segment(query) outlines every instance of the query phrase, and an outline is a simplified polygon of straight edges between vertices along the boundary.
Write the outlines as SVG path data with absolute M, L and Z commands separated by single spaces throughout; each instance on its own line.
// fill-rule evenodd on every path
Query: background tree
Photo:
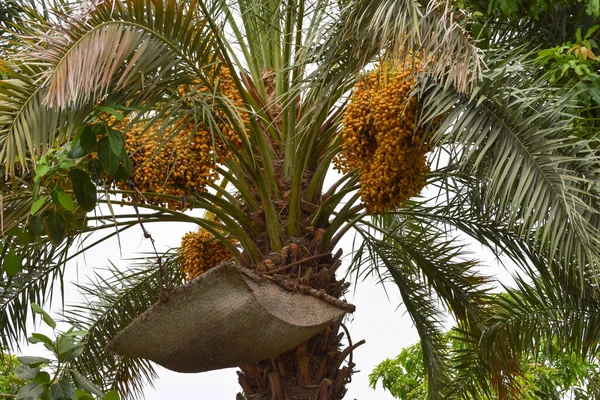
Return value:
M 502 2 L 483 13 L 474 4 L 401 1 L 218 0 L 198 2 L 110 0 L 86 8 L 60 4 L 47 14 L 29 8 L 25 22 L 13 28 L 14 41 L 2 53 L 0 92 L 0 159 L 4 162 L 0 323 L 3 343 L 14 346 L 25 334 L 29 302 L 42 303 L 60 278 L 67 261 L 124 230 L 161 221 L 196 223 L 199 230 L 185 237 L 180 250 L 156 255 L 83 288 L 90 302 L 66 312 L 70 322 L 90 332 L 88 346 L 78 358 L 78 367 L 102 388 L 135 394 L 154 374 L 151 363 L 106 352 L 105 347 L 115 334 L 158 299 L 168 284 L 179 284 L 230 258 L 231 263 L 295 287 L 319 290 L 334 299 L 342 297 L 349 284 L 337 277 L 340 238 L 352 231 L 358 236 L 350 270 L 357 276 L 372 273 L 394 281 L 420 336 L 430 398 L 441 398 L 450 391 L 460 398 L 494 392 L 502 399 L 519 393 L 519 354 L 535 347 L 539 337 L 554 331 L 557 345 L 583 356 L 593 353 L 600 329 L 593 329 L 586 310 L 596 306 L 599 250 L 596 137 L 593 126 L 580 118 L 579 93 L 552 87 L 535 49 L 552 19 L 582 17 L 582 32 L 591 33 L 585 24 L 597 17 L 570 3 L 549 3 L 528 16 Z M 342 365 L 350 350 L 342 350 L 338 322 L 306 343 L 278 358 L 241 366 L 240 381 L 247 397 L 257 398 L 342 398 L 354 365 Z M 462 233 L 518 263 L 535 283 L 522 282 L 509 303 L 491 308 L 488 292 L 493 280 L 478 273 L 479 266 L 455 240 Z M 443 339 L 443 319 L 448 310 L 457 319 L 465 347 L 454 357 L 461 357 L 464 373 L 452 376 L 445 361 L 451 355 Z M 135 209 L 122 215 L 111 211 L 118 194 Z M 332 165 L 342 172 L 330 188 L 324 184 Z M 425 185 L 438 195 L 425 198 L 415 197 Z M 185 213 L 190 207 L 206 210 L 204 218 Z M 485 25 L 489 31 L 487 42 L 475 42 Z M 90 213 L 99 203 L 105 206 L 109 215 Z M 85 240 L 92 231 L 102 236 Z M 553 310 L 552 318 L 538 310 Z
M 96 398 L 104 400 L 119 400 L 119 396 L 114 390 L 104 393 L 75 369 L 77 356 L 84 350 L 86 331 L 77 331 L 71 328 L 65 332 L 56 332 L 57 325 L 53 318 L 34 303 L 32 307 L 34 313 L 40 315 L 45 324 L 54 331 L 54 339 L 40 333 L 34 333 L 26 340 L 32 344 L 42 344 L 52 354 L 53 359 L 37 356 L 18 356 L 3 354 L 0 381 L 0 398 L 13 398 L 25 400 L 46 399 L 54 400 L 65 399 L 92 400 Z M 84 389 L 75 389 L 74 382 Z
M 0 358 L 0 396 L 5 395 L 14 395 L 16 392 L 16 386 L 11 381 L 14 376 L 14 371 L 18 364 L 17 358 L 13 355 L 2 353 L 2 358 Z
M 553 354 L 549 354 L 546 344 L 541 344 L 538 355 L 529 354 L 520 361 L 522 366 L 521 375 L 517 378 L 521 387 L 520 398 L 525 399 L 560 399 L 569 398 L 579 400 L 599 398 L 600 394 L 600 367 L 597 356 L 591 360 L 578 358 L 575 354 L 554 350 Z M 370 384 L 374 389 L 381 380 L 382 386 L 396 398 L 403 400 L 413 400 L 426 399 L 428 395 L 428 388 L 420 345 L 418 343 L 403 349 L 396 358 L 384 360 L 374 368 L 370 375 Z M 446 335 L 447 345 L 455 350 L 462 348 L 462 341 L 454 337 L 452 331 Z M 497 398 L 497 394 L 487 394 L 482 392 L 472 397 L 474 399 L 492 399 Z

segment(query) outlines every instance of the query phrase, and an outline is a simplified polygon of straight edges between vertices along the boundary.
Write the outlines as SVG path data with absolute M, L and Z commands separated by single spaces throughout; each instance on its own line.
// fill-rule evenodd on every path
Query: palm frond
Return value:
M 454 259 L 460 255 L 460 249 L 440 241 L 435 235 L 429 236 L 425 233 L 412 230 L 403 224 L 401 233 L 397 223 L 393 232 L 379 231 L 374 237 L 373 232 L 357 227 L 363 241 L 355 253 L 352 268 L 358 271 L 361 267 L 381 274 L 378 268 L 398 286 L 403 303 L 412 319 L 419 334 L 427 373 L 430 398 L 442 398 L 447 389 L 449 378 L 447 367 L 448 349 L 444 346 L 443 333 L 444 312 L 437 304 L 438 299 L 443 300 L 462 321 L 469 320 L 475 325 L 483 316 L 482 310 L 478 310 L 485 298 L 485 280 L 470 271 L 475 264 Z M 451 275 L 451 280 L 444 281 Z M 380 234 L 384 238 L 377 238 Z
M 448 232 L 428 224 L 423 224 L 417 219 L 408 218 L 400 215 L 388 214 L 376 218 L 376 224 L 384 234 L 384 240 L 389 241 L 396 247 L 396 251 L 404 254 L 411 260 L 423 281 L 434 290 L 436 295 L 452 313 L 461 326 L 477 328 L 484 322 L 485 313 L 482 305 L 489 300 L 488 292 L 492 287 L 493 279 L 485 276 L 478 272 L 479 262 L 471 258 L 458 238 L 448 234 Z
M 179 5 L 171 4 L 124 1 L 104 1 L 76 18 L 73 14 L 52 26 L 52 34 L 46 35 L 43 41 L 30 46 L 23 56 L 43 67 L 42 82 L 46 90 L 45 103 L 60 108 L 72 107 L 79 108 L 84 104 L 97 102 L 111 90 L 125 91 L 122 96 L 131 100 L 140 90 L 147 94 L 160 85 L 174 85 L 186 75 L 201 75 L 200 70 L 214 60 L 212 34 L 204 21 L 196 18 L 195 2 Z
M 474 89 L 481 78 L 483 55 L 466 29 L 458 23 L 462 16 L 443 1 L 429 1 L 425 6 L 413 1 L 400 1 L 384 0 L 375 6 L 371 3 L 367 8 L 356 8 L 359 18 L 355 33 L 360 34 L 362 27 L 372 34 L 372 40 L 378 40 L 380 48 L 390 48 L 394 57 L 407 60 L 411 54 L 416 54 L 423 60 L 423 67 L 447 86 L 452 86 L 461 92 L 469 92 Z
M 59 136 L 64 137 L 65 133 L 60 129 L 65 125 L 66 117 L 59 111 L 51 108 L 44 104 L 44 92 L 34 81 L 41 70 L 36 67 L 21 65 L 5 60 L 0 60 L 0 70 L 8 76 L 0 81 L 0 161 L 4 166 L 6 174 L 13 175 L 16 161 L 25 171 L 29 167 L 31 158 L 40 156 Z
M 444 378 L 443 393 L 454 398 L 477 398 L 478 394 L 496 392 L 503 398 L 518 391 L 516 377 L 519 372 L 518 362 L 503 333 L 490 342 L 489 347 L 481 347 L 479 342 L 489 329 L 490 308 L 496 302 L 490 292 L 493 281 L 479 272 L 480 263 L 470 260 L 455 236 L 458 231 L 454 226 L 462 227 L 446 216 L 445 220 L 440 213 L 438 220 L 428 212 L 420 214 L 421 203 L 416 202 L 408 204 L 397 213 L 378 217 L 373 225 L 368 226 L 380 238 L 376 239 L 359 227 L 364 242 L 355 254 L 354 268 L 367 267 L 367 272 L 380 272 L 373 269 L 379 264 L 386 275 L 392 278 L 401 291 L 406 290 L 402 297 L 411 315 L 410 307 L 423 301 L 432 302 L 427 309 L 423 304 L 418 310 L 421 319 L 435 316 L 439 319 L 443 309 L 436 305 L 435 301 L 441 301 L 459 322 L 457 333 L 465 345 L 460 349 L 443 349 L 443 356 L 437 358 L 441 365 L 427 365 L 430 380 L 452 364 L 460 373 L 450 381 L 449 375 Z M 506 231 L 503 237 L 491 241 L 489 245 L 493 247 L 495 243 L 511 251 L 518 251 L 511 246 L 520 241 Z M 473 233 L 494 238 L 494 233 L 485 226 L 481 228 L 473 221 L 464 223 Z M 412 318 L 422 339 L 424 334 L 441 331 L 419 329 L 419 321 Z M 430 386 L 430 393 L 442 393 L 439 387 Z M 523 256 L 518 260 L 523 264 L 528 260 Z M 429 338 L 429 351 L 435 348 Z M 480 383 L 473 382 L 475 376 Z M 458 219 L 466 219 L 464 214 Z M 428 381 L 431 386 L 436 382 Z
M 437 144 L 454 148 L 452 156 L 461 173 L 473 177 L 469 190 L 476 190 L 488 206 L 494 207 L 497 214 L 493 217 L 516 231 L 525 242 L 536 240 L 538 252 L 546 252 L 554 259 L 575 257 L 580 265 L 598 270 L 600 237 L 598 230 L 600 223 L 598 208 L 597 181 L 598 161 L 594 151 L 595 141 L 584 142 L 570 136 L 573 118 L 568 97 L 556 98 L 543 83 L 528 79 L 527 72 L 535 67 L 527 53 L 519 57 L 515 56 L 510 63 L 498 62 L 493 69 L 486 71 L 484 83 L 471 97 L 461 97 L 454 89 L 432 84 L 426 98 L 425 107 L 433 115 L 448 110 L 446 122 L 432 138 Z
M 581 29 L 583 33 L 599 22 L 599 18 L 586 12 L 587 2 L 554 2 L 546 4 L 546 9 L 535 15 L 528 10 L 506 18 L 499 18 L 497 14 L 481 21 L 487 25 L 489 30 L 495 32 L 496 36 L 494 42 L 499 43 L 511 43 L 518 46 L 523 45 L 532 50 L 543 48 L 550 48 L 574 40 L 577 29 Z
M 542 359 L 552 360 L 566 353 L 578 360 L 596 358 L 599 350 L 600 314 L 598 310 L 599 301 L 597 292 L 580 290 L 579 286 L 573 285 L 560 278 L 552 279 L 534 278 L 532 282 L 527 282 L 521 277 L 515 277 L 518 286 L 496 296 L 489 308 L 490 316 L 479 336 L 463 330 L 456 330 L 455 336 L 462 345 L 453 350 L 453 365 L 457 373 L 451 385 L 450 397 L 468 399 L 473 390 L 484 389 L 489 390 L 489 376 L 482 372 L 495 370 L 505 361 L 497 356 L 500 350 L 509 348 L 515 360 Z M 531 398 L 523 396 L 519 380 L 507 381 L 508 375 L 501 379 L 497 378 L 493 385 L 500 397 L 512 396 L 516 398 Z M 528 367 L 506 364 L 504 368 L 511 368 L 514 372 Z M 529 275 L 535 277 L 535 271 L 531 270 Z
M 0 81 L 0 158 L 5 165 L 8 174 L 13 174 L 16 160 L 26 169 L 32 157 L 39 156 L 49 145 L 64 144 L 91 111 L 93 105 L 109 97 L 125 98 L 138 104 L 153 104 L 174 91 L 181 82 L 191 83 L 196 78 L 213 88 L 216 53 L 213 40 L 214 35 L 204 19 L 196 17 L 195 2 L 178 5 L 172 1 L 167 4 L 126 1 L 111 2 L 107 0 L 88 10 L 79 10 L 79 14 L 55 12 L 58 21 L 41 23 L 29 28 L 23 26 L 14 47 L 20 51 L 11 52 L 10 59 L 0 62 L 1 71 L 9 77 Z M 207 100 L 214 106 L 214 96 Z M 59 111 L 69 107 L 69 113 Z
M 482 342 L 486 344 L 494 340 L 499 331 L 505 331 L 512 348 L 520 354 L 535 354 L 541 350 L 537 343 L 549 343 L 546 351 L 551 352 L 547 356 L 552 356 L 552 343 L 561 351 L 565 350 L 581 358 L 595 358 L 600 350 L 600 296 L 596 289 L 578 290 L 562 279 L 538 279 L 528 282 L 521 277 L 516 277 L 517 287 L 513 289 L 508 289 L 506 295 L 499 297 L 497 311 L 491 321 L 491 326 L 486 332 Z M 590 279 L 586 279 L 586 284 L 591 285 Z
M 466 29 L 457 22 L 459 18 L 446 2 L 430 1 L 424 5 L 414 1 L 379 0 L 375 1 L 352 0 L 346 3 L 341 11 L 340 26 L 332 27 L 327 36 L 328 40 L 319 47 L 320 64 L 314 75 L 322 77 L 331 77 L 335 73 L 345 75 L 357 73 L 376 57 L 387 56 L 410 63 L 413 55 L 418 55 L 428 70 L 446 86 L 451 86 L 460 92 L 469 92 L 474 89 L 481 78 L 483 56 Z M 331 68 L 334 63 L 338 68 Z
M 108 267 L 106 271 L 98 272 L 91 283 L 78 286 L 86 301 L 82 304 L 67 306 L 65 313 L 66 320 L 74 326 L 89 331 L 87 348 L 76 360 L 78 370 L 102 388 L 118 390 L 121 394 L 138 398 L 143 394 L 143 388 L 157 377 L 152 364 L 148 360 L 127 358 L 107 351 L 106 347 L 111 339 L 134 319 L 159 299 L 163 284 L 158 263 L 151 260 L 138 259 L 127 271 L 121 271 L 113 265 Z M 175 285 L 183 281 L 173 254 L 163 257 L 163 268 L 166 273 L 165 278 Z
M 52 295 L 56 286 L 60 288 L 60 302 L 64 300 L 64 287 L 63 274 L 67 263 L 91 248 L 100 245 L 140 223 L 147 224 L 158 222 L 182 222 L 203 224 L 201 220 L 177 211 L 164 210 L 150 205 L 139 206 L 146 212 L 129 214 L 125 213 L 104 215 L 99 209 L 95 215 L 87 216 L 84 226 L 67 231 L 65 241 L 59 246 L 53 245 L 50 237 L 30 235 L 24 222 L 20 222 L 2 236 L 0 243 L 0 327 L 3 345 L 14 347 L 27 336 L 27 322 L 29 315 L 30 304 L 34 302 L 40 305 L 51 304 L 53 300 Z M 4 267 L 4 261 L 11 250 L 22 262 L 22 268 L 15 276 L 9 276 Z M 25 219 L 29 217 L 30 204 L 22 210 Z M 16 202 L 8 205 L 20 204 Z
M 2 241 L 4 246 L 0 256 L 0 298 L 0 343 L 3 347 L 18 348 L 20 340 L 27 336 L 27 323 L 29 316 L 30 304 L 35 303 L 42 306 L 51 302 L 55 285 L 59 284 L 60 294 L 64 292 L 63 275 L 66 261 L 67 251 L 74 243 L 74 239 L 69 239 L 60 246 L 55 247 L 48 242 L 28 244 L 24 246 L 20 246 L 16 237 L 5 236 Z M 14 276 L 8 276 L 4 268 L 4 261 L 9 251 L 13 251 L 22 262 L 21 272 Z
M 494 389 L 498 389 L 498 385 L 494 387 L 491 379 L 494 369 L 499 369 L 497 365 L 492 365 L 494 359 L 487 356 L 485 352 L 481 351 L 480 341 L 481 337 L 479 333 L 475 334 L 464 330 L 456 329 L 449 334 L 458 345 L 452 349 L 450 358 L 453 371 L 455 372 L 447 392 L 449 399 L 463 400 L 479 399 L 483 395 L 490 399 L 495 398 L 497 395 Z M 506 391 L 503 385 L 500 385 L 500 390 L 501 398 L 506 398 Z

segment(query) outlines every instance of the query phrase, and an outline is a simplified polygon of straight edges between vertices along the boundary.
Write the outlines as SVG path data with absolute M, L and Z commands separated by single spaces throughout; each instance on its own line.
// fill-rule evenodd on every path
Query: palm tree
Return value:
M 449 309 L 458 321 L 469 350 L 459 354 L 468 373 L 488 376 L 500 397 L 517 390 L 518 363 L 513 348 L 526 352 L 540 321 L 523 318 L 515 325 L 511 305 L 499 311 L 488 302 L 489 279 L 478 272 L 478 265 L 454 239 L 461 231 L 498 253 L 505 254 L 536 277 L 568 289 L 574 299 L 559 310 L 570 310 L 578 298 L 596 305 L 599 250 L 596 139 L 581 134 L 570 94 L 550 90 L 526 47 L 503 41 L 484 52 L 475 45 L 461 16 L 445 3 L 389 0 L 214 0 L 210 1 L 108 0 L 81 6 L 61 2 L 48 17 L 28 8 L 26 22 L 13 25 L 15 40 L 4 50 L 0 86 L 0 151 L 5 177 L 2 188 L 2 283 L 0 323 L 3 344 L 14 346 L 25 333 L 28 302 L 42 303 L 70 259 L 126 229 L 155 222 L 193 222 L 200 230 L 185 237 L 180 251 L 156 254 L 82 288 L 91 301 L 66 313 L 71 322 L 90 331 L 88 349 L 77 358 L 78 365 L 97 385 L 135 394 L 155 374 L 148 360 L 111 353 L 104 349 L 119 332 L 158 299 L 160 304 L 174 303 L 170 286 L 203 281 L 205 269 L 246 271 L 247 276 L 308 294 L 350 312 L 353 308 L 340 300 L 349 284 L 338 276 L 340 238 L 352 231 L 360 239 L 350 261 L 355 276 L 372 273 L 394 281 L 420 335 L 431 399 L 472 390 L 464 376 L 451 382 L 444 365 L 450 355 L 443 342 L 442 315 Z M 341 348 L 344 326 L 338 318 L 317 335 L 278 356 L 240 365 L 239 380 L 247 399 L 342 399 L 355 365 L 346 360 L 358 343 Z M 564 327 L 587 316 L 559 311 L 542 321 Z M 526 312 L 528 300 L 558 305 L 564 298 L 557 296 L 523 296 L 516 311 Z M 135 208 L 128 214 L 111 211 L 118 193 Z M 328 188 L 324 182 L 333 165 L 342 172 Z M 588 355 L 593 346 L 574 345 L 565 335 L 563 342 Z M 425 198 L 415 197 L 426 184 L 438 194 Z M 88 213 L 99 203 L 110 209 L 108 215 Z M 185 212 L 190 207 L 207 211 L 201 219 Z M 598 335 L 581 328 L 587 344 Z M 548 288 L 523 285 L 537 295 Z

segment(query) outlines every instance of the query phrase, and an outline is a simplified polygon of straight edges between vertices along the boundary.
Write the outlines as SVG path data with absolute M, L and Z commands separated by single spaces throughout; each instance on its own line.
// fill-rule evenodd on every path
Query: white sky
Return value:
M 350 331 L 353 343 L 365 338 L 367 343 L 356 349 L 353 356 L 358 370 L 349 386 L 345 399 L 371 400 L 392 400 L 392 396 L 381 388 L 381 383 L 376 391 L 369 387 L 368 376 L 375 366 L 386 358 L 393 358 L 405 347 L 418 341 L 418 336 L 409 317 L 401 305 L 397 288 L 392 284 L 386 284 L 385 288 L 373 278 L 369 278 L 351 287 L 346 299 L 357 306 L 357 311 L 344 322 Z M 187 399 L 232 400 L 240 390 L 235 368 L 196 374 L 185 374 L 173 372 L 157 366 L 159 378 L 155 383 L 155 389 L 149 386 L 145 389 L 144 396 L 146 400 Z M 86 276 L 93 271 L 97 272 L 108 265 L 109 261 L 124 269 L 127 265 L 126 259 L 151 250 L 150 240 L 143 238 L 142 229 L 138 226 L 121 234 L 122 259 L 117 239 L 113 238 L 109 241 L 87 252 L 85 258 L 81 257 L 68 265 L 65 277 L 66 282 L 86 283 Z M 179 245 L 182 235 L 196 227 L 191 224 L 177 224 L 164 223 L 144 225 L 156 241 L 159 252 Z M 509 281 L 510 275 L 494 261 L 490 252 L 483 250 L 480 246 L 470 245 L 473 257 L 487 261 L 489 267 L 484 272 L 490 274 L 498 274 L 503 282 Z M 66 290 L 66 305 L 78 302 L 79 295 L 71 284 Z M 23 348 L 22 355 L 44 355 L 44 348 L 38 345 Z M 339 243 L 345 255 L 349 255 L 352 249 L 352 235 L 348 235 Z M 51 316 L 57 316 L 60 312 L 57 302 L 52 310 Z M 39 326 L 35 331 L 49 333 L 45 326 Z M 342 273 L 348 265 L 347 259 L 338 274 Z M 125 210 L 117 206 L 114 211 L 119 213 Z M 200 217 L 202 211 L 192 211 Z
M 344 322 L 351 332 L 353 343 L 365 338 L 366 344 L 356 349 L 353 356 L 358 372 L 353 376 L 345 399 L 372 400 L 390 400 L 394 398 L 382 389 L 379 383 L 377 391 L 370 388 L 368 382 L 368 375 L 377 364 L 387 358 L 393 358 L 405 347 L 418 341 L 418 335 L 400 302 L 398 291 L 393 284 L 386 284 L 387 294 L 382 284 L 376 282 L 375 278 L 369 278 L 351 287 L 346 299 L 357 306 L 357 311 Z M 159 378 L 155 383 L 155 388 L 148 386 L 144 394 L 146 400 L 185 399 L 233 400 L 240 390 L 235 368 L 196 374 L 184 374 L 173 372 L 157 366 Z M 137 227 L 127 231 L 120 236 L 123 254 L 119 252 L 118 240 L 114 238 L 87 253 L 85 259 L 81 257 L 67 266 L 65 281 L 70 282 L 86 283 L 86 275 L 108 265 L 109 261 L 125 268 L 127 263 L 122 260 L 136 256 L 139 252 L 148 252 L 152 250 L 149 240 L 144 239 L 141 228 Z M 183 234 L 196 228 L 190 224 L 151 224 L 145 226 L 156 241 L 159 252 L 171 247 L 179 246 Z M 73 285 L 67 285 L 66 294 L 66 305 L 77 303 L 78 295 Z M 23 346 L 22 355 L 43 355 L 45 348 L 38 346 Z M 339 244 L 347 257 L 351 253 L 352 237 L 348 236 Z M 489 261 L 493 258 L 489 252 L 482 252 L 480 248 L 473 248 L 474 257 Z M 501 274 L 504 279 L 510 276 L 493 261 L 493 271 Z M 57 301 L 50 314 L 55 317 L 60 311 Z M 49 333 L 47 327 L 39 325 L 35 331 Z M 347 261 L 338 273 L 343 272 Z
M 365 339 L 367 343 L 356 350 L 353 357 L 359 371 L 354 376 L 345 399 L 372 399 L 383 400 L 394 399 L 390 394 L 382 390 L 381 384 L 376 392 L 368 386 L 368 375 L 377 364 L 385 359 L 394 357 L 406 346 L 418 342 L 418 336 L 403 308 L 398 308 L 400 303 L 398 291 L 393 285 L 387 285 L 387 297 L 382 285 L 376 283 L 375 279 L 368 279 L 356 285 L 356 292 L 352 286 L 346 299 L 357 306 L 356 312 L 345 321 L 354 342 Z M 158 366 L 157 370 L 160 377 L 155 383 L 155 388 L 147 387 L 145 394 L 146 400 L 175 399 L 195 399 L 232 400 L 239 391 L 235 368 L 196 374 L 183 374 L 170 371 Z M 86 256 L 87 263 L 81 259 L 78 266 L 71 264 L 67 278 L 73 281 L 85 282 L 85 271 L 95 267 L 102 268 L 107 265 L 109 260 L 118 265 L 126 265 L 125 261 L 120 260 L 117 241 L 115 237 L 109 242 L 89 252 Z M 184 233 L 195 228 L 190 224 L 151 224 L 145 226 L 162 249 L 178 246 Z M 140 228 L 136 227 L 122 234 L 123 258 L 132 257 L 135 253 L 151 251 L 149 241 L 143 238 L 143 234 Z M 349 254 L 352 246 L 351 237 L 342 242 L 340 247 L 344 249 L 345 254 Z M 67 291 L 68 303 L 77 301 L 77 293 L 72 289 Z M 32 356 L 36 352 L 32 349 Z

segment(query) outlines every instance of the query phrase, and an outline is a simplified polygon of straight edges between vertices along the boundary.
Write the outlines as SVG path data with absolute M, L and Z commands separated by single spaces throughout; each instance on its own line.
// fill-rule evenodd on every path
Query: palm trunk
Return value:
M 350 346 L 344 350 L 340 350 L 341 340 L 344 335 L 340 331 L 340 322 L 333 324 L 324 331 L 294 349 L 287 352 L 274 359 L 261 361 L 252 365 L 241 366 L 238 372 L 238 380 L 247 399 L 258 400 L 333 400 L 342 399 L 346 392 L 346 384 L 350 381 L 354 366 L 351 360 L 351 352 L 357 346 Z M 350 354 L 350 359 L 347 365 L 343 365 L 345 360 Z M 242 395 L 238 394 L 237 399 L 243 399 Z
M 346 392 L 346 384 L 350 381 L 353 371 L 352 350 L 365 341 L 352 345 L 347 337 L 349 344 L 346 349 L 341 348 L 345 328 L 339 320 L 306 342 L 274 359 L 264 360 L 254 364 L 239 366 L 238 379 L 245 397 L 240 392 L 236 399 L 261 400 L 332 400 L 342 399 Z M 341 264 L 341 250 L 334 256 L 327 252 L 322 254 L 318 242 L 324 231 L 318 229 L 311 243 L 292 243 L 279 254 L 271 254 L 259 268 L 266 275 L 287 289 L 307 292 L 328 301 L 343 304 L 352 312 L 353 307 L 339 300 L 348 288 L 347 282 L 335 280 L 335 271 Z

